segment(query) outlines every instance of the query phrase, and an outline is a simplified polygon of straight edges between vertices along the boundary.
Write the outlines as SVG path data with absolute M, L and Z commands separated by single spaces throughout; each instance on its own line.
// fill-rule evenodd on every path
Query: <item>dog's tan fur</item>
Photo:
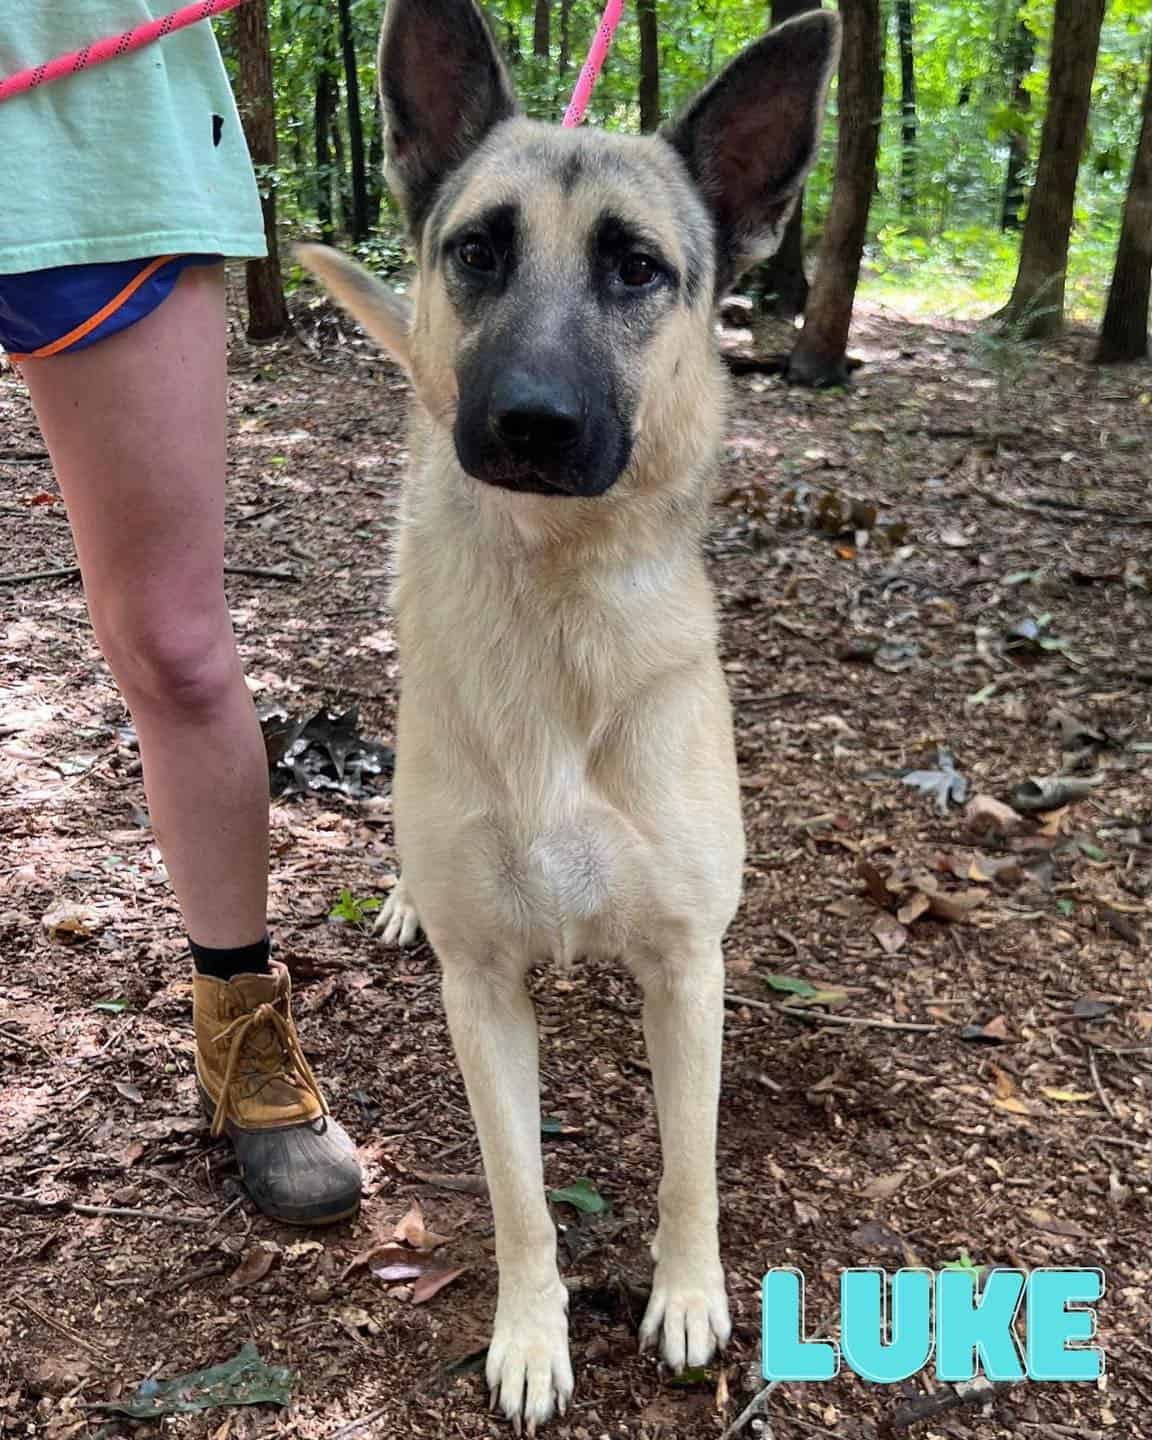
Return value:
M 382 920 L 387 938 L 409 941 L 420 923 L 441 960 L 446 1011 L 482 1146 L 496 1223 L 499 1295 L 487 1377 L 507 1415 L 533 1428 L 571 1395 L 565 1298 L 541 1168 L 535 1019 L 523 976 L 537 962 L 623 958 L 639 979 L 664 1152 L 652 1298 L 641 1332 L 675 1368 L 706 1363 L 731 1330 L 718 1247 L 715 1142 L 723 1008 L 722 937 L 739 903 L 744 844 L 729 700 L 718 657 L 715 609 L 700 546 L 723 424 L 725 380 L 712 338 L 714 287 L 710 253 L 696 297 L 665 312 L 622 381 L 635 388 L 632 458 L 614 486 L 594 499 L 524 494 L 478 483 L 460 467 L 453 441 L 458 355 L 471 342 L 424 233 L 411 319 L 383 287 L 331 250 L 300 246 L 301 258 L 410 372 L 416 397 L 410 471 L 403 493 L 392 596 L 403 668 L 393 809 L 403 872 Z M 437 216 L 437 228 L 515 195 L 533 269 L 562 297 L 579 284 L 583 239 L 606 204 L 657 233 L 664 251 L 684 268 L 689 241 L 707 228 L 704 204 L 666 140 L 563 132 L 514 117 L 499 125 Z M 581 155 L 588 182 L 561 183 L 566 155 Z M 535 324 L 564 326 L 564 307 L 540 303 Z

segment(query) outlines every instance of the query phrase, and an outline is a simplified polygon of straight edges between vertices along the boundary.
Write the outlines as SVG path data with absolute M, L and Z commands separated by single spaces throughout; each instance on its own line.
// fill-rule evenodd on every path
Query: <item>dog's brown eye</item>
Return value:
M 650 285 L 660 273 L 657 263 L 651 257 L 639 252 L 625 256 L 619 267 L 619 278 L 626 287 L 639 288 Z
M 493 249 L 486 241 L 478 239 L 465 240 L 459 247 L 458 252 L 460 261 L 466 268 L 481 272 L 493 271 L 498 263 Z

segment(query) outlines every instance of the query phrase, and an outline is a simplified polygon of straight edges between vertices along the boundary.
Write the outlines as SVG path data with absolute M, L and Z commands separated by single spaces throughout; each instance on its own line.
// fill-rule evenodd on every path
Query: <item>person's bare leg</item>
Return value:
M 322 1224 L 353 1214 L 360 1202 L 361 1175 L 354 1145 L 327 1111 L 291 1024 L 289 972 L 269 958 L 265 938 L 269 785 L 262 737 L 236 649 L 223 583 L 226 446 L 226 321 L 222 266 L 189 268 L 161 306 L 135 325 L 83 351 L 25 363 L 23 368 L 68 508 L 96 636 L 136 721 L 152 821 L 197 955 L 194 1000 L 197 1078 L 217 1133 L 230 1136 L 251 1195 L 266 1213 L 288 1223 Z
M 242 947 L 265 936 L 268 811 L 267 763 L 259 726 L 237 654 L 223 585 L 226 448 L 226 324 L 222 265 L 186 270 L 173 292 L 156 310 L 132 327 L 80 352 L 25 363 L 22 367 L 67 505 L 96 636 L 129 706 L 137 729 L 152 822 L 192 940 L 212 948 Z

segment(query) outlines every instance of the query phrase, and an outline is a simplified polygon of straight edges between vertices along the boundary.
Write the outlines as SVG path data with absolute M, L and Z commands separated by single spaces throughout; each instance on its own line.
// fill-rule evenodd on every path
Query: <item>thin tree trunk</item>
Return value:
M 648 133 L 655 131 L 661 123 L 659 50 L 659 36 L 656 0 L 637 0 L 637 22 L 639 34 L 640 62 L 638 93 L 641 132 Z
M 508 63 L 512 66 L 518 66 L 521 60 L 521 45 L 518 25 L 510 21 L 505 21 L 505 52 Z
M 572 0 L 561 0 L 560 7 L 560 40 L 557 64 L 557 74 L 563 78 L 569 72 L 571 60 L 571 10 Z
M 804 314 L 808 298 L 809 284 L 804 265 L 804 195 L 800 194 L 778 250 L 751 273 L 746 286 L 757 299 L 760 317 L 790 321 Z M 769 23 L 774 26 L 795 17 L 821 8 L 821 0 L 772 0 Z
M 535 0 L 533 32 L 533 54 L 536 59 L 545 62 L 545 67 L 550 58 L 551 43 L 550 26 L 550 0 Z
M 811 387 L 841 384 L 847 379 L 846 349 L 874 185 L 883 103 L 883 44 L 879 0 L 842 0 L 843 44 L 839 71 L 837 163 L 832 198 L 804 323 L 789 362 L 788 379 Z
M 370 229 L 378 226 L 383 200 L 383 121 L 379 93 L 377 89 L 374 94 L 373 116 L 368 153 L 368 214 Z
M 369 229 L 365 155 L 355 43 L 350 10 L 350 0 L 338 0 L 338 9 L 345 88 L 345 97 L 352 187 L 351 238 L 356 241 L 367 239 Z
M 1150 294 L 1152 287 L 1152 65 L 1150 61 L 1149 79 L 1145 90 L 1141 131 L 1137 145 L 1125 204 L 1124 217 L 1107 307 L 1095 358 L 1099 364 L 1137 361 L 1149 355 L 1148 327 Z
M 1029 158 L 1027 133 L 1013 128 L 1008 136 L 1008 155 L 1001 218 L 1001 229 L 1006 232 L 1020 229 L 1025 193 L 1025 176 Z M 1012 86 L 1012 108 L 1022 119 L 1031 109 L 1031 93 L 1024 84 L 1035 59 L 1035 37 L 1021 18 L 1016 25 L 1010 51 Z
M 330 133 L 333 155 L 333 169 L 343 229 L 349 233 L 352 228 L 352 214 L 351 199 L 347 179 L 344 135 L 340 121 L 339 90 L 337 81 L 336 86 L 336 102 L 332 112 Z
M 1024 340 L 1058 335 L 1063 325 L 1067 258 L 1077 180 L 1087 126 L 1092 85 L 1106 0 L 1056 0 L 1051 55 L 1048 100 L 1035 183 L 1024 227 L 1018 273 L 1011 298 L 999 317 Z
M 896 0 L 896 9 L 901 70 L 901 135 L 900 210 L 906 216 L 915 210 L 917 195 L 917 118 L 915 64 L 913 42 L 913 0 Z
M 268 0 L 251 0 L 233 12 L 239 73 L 239 100 L 251 161 L 266 174 L 261 200 L 268 255 L 263 259 L 247 261 L 246 280 L 248 307 L 248 337 L 253 340 L 269 339 L 283 334 L 291 327 L 284 294 L 278 245 L 274 175 L 277 162 L 277 131 L 268 18 Z
M 316 183 L 316 215 L 324 243 L 332 243 L 333 233 L 331 133 L 337 98 L 330 48 L 330 37 L 326 32 L 321 39 L 315 76 L 314 113 L 314 140 Z

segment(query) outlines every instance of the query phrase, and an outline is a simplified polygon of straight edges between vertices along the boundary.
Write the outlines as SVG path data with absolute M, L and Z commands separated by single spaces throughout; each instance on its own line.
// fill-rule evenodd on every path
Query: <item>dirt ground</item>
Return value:
M 967 328 L 863 313 L 852 346 L 864 363 L 849 393 L 807 394 L 755 373 L 737 378 L 709 551 L 737 720 L 749 839 L 745 904 L 727 942 L 730 1002 L 719 1147 L 723 1240 L 737 1331 L 724 1366 L 677 1386 L 634 1347 L 653 1229 L 658 1147 L 635 988 L 623 973 L 587 969 L 535 977 L 543 1036 L 546 1177 L 553 1188 L 586 1176 L 611 1207 L 594 1218 L 558 1202 L 578 1386 L 573 1410 L 550 1433 L 573 1440 L 723 1436 L 758 1390 L 759 1278 L 772 1265 L 805 1272 L 809 1332 L 836 1335 L 838 1272 L 851 1265 L 1100 1266 L 1108 1279 L 1099 1317 L 1108 1374 L 1098 1386 L 1019 1384 L 966 1407 L 929 1377 L 886 1389 L 843 1376 L 828 1385 L 781 1385 L 740 1433 L 765 1437 L 1152 1436 L 1150 1185 L 1152 826 L 1152 367 L 1093 370 L 1088 337 L 1073 335 L 1039 357 L 984 343 Z M 242 1196 L 228 1151 L 210 1140 L 195 1106 L 188 961 L 151 833 L 127 716 L 94 644 L 75 579 L 12 579 L 74 564 L 66 522 L 21 383 L 0 375 L 0 1214 L 0 1430 L 15 1436 L 377 1437 L 503 1435 L 487 1413 L 479 1359 L 495 1298 L 491 1219 L 429 951 L 388 952 L 357 919 L 394 870 L 386 784 L 364 798 L 331 789 L 274 803 L 272 929 L 295 980 L 305 1047 L 364 1156 L 368 1190 L 359 1220 L 311 1235 L 265 1221 Z M 299 715 L 357 704 L 365 735 L 391 738 L 398 668 L 385 601 L 386 547 L 403 456 L 403 378 L 322 310 L 304 311 L 304 343 L 234 348 L 229 563 L 277 575 L 230 574 L 229 596 L 256 701 Z M 291 1407 L 224 1408 L 143 1423 L 95 1407 L 158 1380 L 231 1359 L 246 1341 L 294 1374 Z M 442 1237 L 436 1266 L 464 1271 L 428 1299 L 363 1261 L 416 1201 Z M 1012 821 L 998 802 L 1062 772 L 1076 781 L 1069 803 Z

